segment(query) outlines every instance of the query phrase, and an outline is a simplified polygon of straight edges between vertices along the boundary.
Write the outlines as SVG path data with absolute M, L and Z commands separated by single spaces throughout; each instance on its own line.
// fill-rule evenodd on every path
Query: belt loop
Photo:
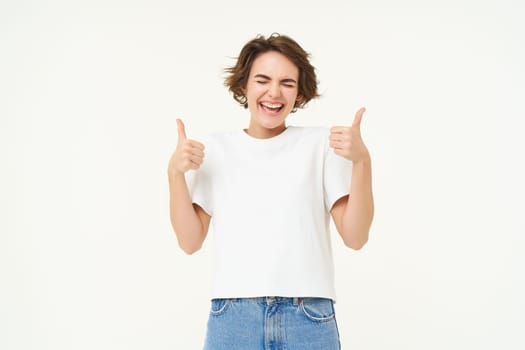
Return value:
M 302 298 L 298 297 L 294 297 L 293 300 L 293 305 L 296 306 L 300 304 L 302 300 Z

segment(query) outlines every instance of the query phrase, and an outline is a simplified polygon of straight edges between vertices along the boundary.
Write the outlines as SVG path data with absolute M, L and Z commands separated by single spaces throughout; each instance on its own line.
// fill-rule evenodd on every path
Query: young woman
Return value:
M 235 65 L 225 70 L 228 74 L 225 83 L 237 101 L 250 112 L 248 129 L 212 134 L 202 143 L 187 138 L 182 120 L 177 120 L 179 136 L 178 144 L 168 166 L 171 222 L 180 246 L 186 253 L 191 254 L 201 247 L 213 217 L 213 249 L 215 258 L 210 311 L 204 349 L 324 349 L 340 349 L 339 335 L 333 305 L 335 301 L 334 272 L 329 227 L 330 214 L 345 245 L 358 250 L 367 242 L 374 209 L 372 192 L 370 155 L 361 137 L 360 125 L 364 107 L 358 111 L 351 125 L 328 128 L 288 126 L 285 118 L 318 96 L 316 75 L 307 53 L 290 37 L 274 34 L 267 38 L 260 36 L 248 42 L 242 49 Z

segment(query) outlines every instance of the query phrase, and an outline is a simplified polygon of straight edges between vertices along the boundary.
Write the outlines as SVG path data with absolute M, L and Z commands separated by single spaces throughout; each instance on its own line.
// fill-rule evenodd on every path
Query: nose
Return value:
M 280 83 L 272 83 L 269 88 L 269 90 L 268 92 L 270 97 L 274 98 L 276 97 L 280 97 L 281 93 L 281 88 L 279 84 Z

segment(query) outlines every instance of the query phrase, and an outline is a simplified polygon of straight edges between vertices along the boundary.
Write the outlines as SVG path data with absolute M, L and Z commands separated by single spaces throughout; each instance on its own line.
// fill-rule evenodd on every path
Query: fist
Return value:
M 188 139 L 185 132 L 185 128 L 181 119 L 177 119 L 178 133 L 178 141 L 176 149 L 169 161 L 168 168 L 168 173 L 175 175 L 182 174 L 191 169 L 198 169 L 203 162 L 204 156 L 204 145 L 200 142 Z
M 362 108 L 357 111 L 353 122 L 350 127 L 344 126 L 335 126 L 330 129 L 329 143 L 336 154 L 354 162 L 354 163 L 369 159 L 369 153 L 361 137 L 360 125 L 363 114 L 366 108 Z

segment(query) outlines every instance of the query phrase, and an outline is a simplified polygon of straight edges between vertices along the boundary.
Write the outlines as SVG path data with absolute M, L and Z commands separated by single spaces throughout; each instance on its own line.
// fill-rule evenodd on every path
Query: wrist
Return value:
M 168 177 L 170 181 L 175 180 L 182 178 L 184 178 L 184 173 L 177 170 L 169 169 L 168 170 Z
M 371 165 L 371 158 L 367 151 L 367 154 L 362 157 L 361 158 L 357 160 L 353 160 L 353 165 L 357 166 L 360 165 Z

